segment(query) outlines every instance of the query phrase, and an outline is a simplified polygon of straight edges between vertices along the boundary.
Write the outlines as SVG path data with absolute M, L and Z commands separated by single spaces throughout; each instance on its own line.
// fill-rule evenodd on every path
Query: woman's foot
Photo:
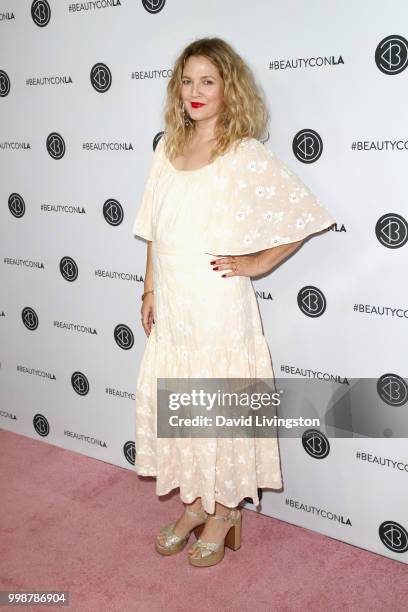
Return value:
M 212 542 L 213 543 L 222 543 L 233 523 L 230 519 L 222 520 L 217 519 L 212 515 L 208 515 L 208 517 L 203 530 L 200 535 L 201 540 L 206 543 Z M 193 544 L 188 551 L 188 555 L 196 558 L 201 556 L 200 550 Z M 232 508 L 222 507 L 217 509 L 216 510 L 216 514 L 226 516 Z
M 185 510 L 190 510 L 202 514 L 202 517 L 198 516 L 192 515 L 184 511 L 177 521 L 174 527 L 173 532 L 180 537 L 184 537 L 196 527 L 203 524 L 205 521 L 204 512 L 200 497 L 191 504 L 185 504 Z M 158 533 L 157 539 L 160 545 L 164 545 L 166 538 L 166 533 Z

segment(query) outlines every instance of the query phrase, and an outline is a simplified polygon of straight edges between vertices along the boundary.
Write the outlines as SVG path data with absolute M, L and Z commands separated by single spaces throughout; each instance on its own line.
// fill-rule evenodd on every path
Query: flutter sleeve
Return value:
M 161 161 L 163 154 L 164 140 L 162 136 L 156 145 L 151 162 L 141 201 L 134 220 L 132 232 L 133 236 L 139 236 L 149 241 L 153 240 L 153 197 Z
M 265 145 L 253 137 L 241 142 L 233 155 L 224 157 L 223 171 L 228 178 L 227 182 L 220 180 L 221 188 L 220 194 L 216 199 L 216 213 L 207 232 L 207 252 L 219 255 L 239 255 L 252 253 L 280 245 L 298 241 L 335 223 L 335 219 L 314 194 L 293 171 Z

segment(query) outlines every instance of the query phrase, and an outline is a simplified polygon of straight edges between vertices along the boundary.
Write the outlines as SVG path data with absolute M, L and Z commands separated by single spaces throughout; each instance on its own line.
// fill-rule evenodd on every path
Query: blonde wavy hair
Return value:
M 216 144 L 211 153 L 210 164 L 217 156 L 224 154 L 233 144 L 237 145 L 243 138 L 252 137 L 261 140 L 266 133 L 269 114 L 261 92 L 249 67 L 228 43 L 218 37 L 198 39 L 189 44 L 180 54 L 175 62 L 172 75 L 168 83 L 164 112 L 165 151 L 168 158 L 172 159 L 181 154 L 185 146 L 193 136 L 195 127 L 194 122 L 188 115 L 183 113 L 181 95 L 182 75 L 184 66 L 188 58 L 192 56 L 203 56 L 210 60 L 217 69 L 224 83 L 224 95 L 221 111 L 218 116 L 215 131 Z M 186 117 L 190 120 L 190 125 L 186 125 L 185 121 Z

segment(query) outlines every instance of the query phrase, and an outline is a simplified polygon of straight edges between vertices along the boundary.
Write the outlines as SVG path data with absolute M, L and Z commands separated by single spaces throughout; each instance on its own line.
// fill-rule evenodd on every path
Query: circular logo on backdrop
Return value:
M 408 531 L 401 525 L 394 521 L 384 521 L 379 527 L 379 536 L 382 543 L 390 550 L 397 553 L 405 553 L 408 549 Z
M 262 499 L 262 496 L 263 492 L 262 488 L 258 488 L 257 491 L 259 501 L 263 500 Z M 250 497 L 245 497 L 244 500 L 245 501 L 252 504 L 254 503 L 253 499 Z
M 296 134 L 293 140 L 292 147 L 295 157 L 300 161 L 304 163 L 313 163 L 320 157 L 323 151 L 323 143 L 321 137 L 316 131 L 309 129 L 303 129 Z
M 155 136 L 153 140 L 153 150 L 154 152 L 160 140 L 164 133 L 164 131 L 159 131 Z
M 123 453 L 125 457 L 129 464 L 134 465 L 135 465 L 135 455 L 136 457 L 135 448 L 135 443 L 132 441 L 128 441 L 124 444 L 123 449 Z
M 123 208 L 117 200 L 113 199 L 108 199 L 103 206 L 103 215 L 105 219 L 109 224 L 113 226 L 117 226 L 121 224 L 123 220 L 124 216 Z
M 154 14 L 159 12 L 163 9 L 166 0 L 142 0 L 142 4 L 145 9 L 150 13 Z
M 387 213 L 380 217 L 376 224 L 375 229 L 376 237 L 382 245 L 388 248 L 399 248 L 405 245 L 408 240 L 408 224 L 405 218 L 398 214 L 394 213 Z
M 309 429 L 303 433 L 302 438 L 302 443 L 303 447 L 308 454 L 312 457 L 317 459 L 321 459 L 326 458 L 330 451 L 330 444 L 328 439 L 323 433 L 318 430 L 313 429 Z
M 90 77 L 91 83 L 94 88 L 97 92 L 103 93 L 109 90 L 111 86 L 112 82 L 112 75 L 110 70 L 106 64 L 100 62 L 91 67 Z
M 45 0 L 33 0 L 31 7 L 31 16 L 33 21 L 37 26 L 42 27 L 48 25 L 51 15 L 51 11 L 49 3 Z
M 61 259 L 59 264 L 60 272 L 63 278 L 68 281 L 71 282 L 76 280 L 78 276 L 78 267 L 75 261 L 69 256 L 66 256 Z
M 299 291 L 297 297 L 297 303 L 302 313 L 310 317 L 319 317 L 326 311 L 326 299 L 321 290 L 313 286 L 306 286 Z
M 35 430 L 39 435 L 43 437 L 48 436 L 48 435 L 50 431 L 49 423 L 45 416 L 41 414 L 37 413 L 33 418 L 33 425 Z
M 118 346 L 124 350 L 128 350 L 133 347 L 134 342 L 134 338 L 133 334 L 131 330 L 127 325 L 123 324 L 118 324 L 114 330 L 114 338 Z
M 60 134 L 56 133 L 52 133 L 47 137 L 46 146 L 47 150 L 50 156 L 54 159 L 60 159 L 64 156 L 65 152 L 65 144 L 64 140 Z
M 22 319 L 23 323 L 28 330 L 36 330 L 39 322 L 38 317 L 35 311 L 30 307 L 25 307 L 22 311 Z
M 375 62 L 380 71 L 385 74 L 392 75 L 398 74 L 404 70 L 408 64 L 408 42 L 402 35 L 390 35 L 380 41 L 375 52 Z
M 23 199 L 20 195 L 16 193 L 12 193 L 8 199 L 8 206 L 10 211 L 13 216 L 17 218 L 21 218 L 25 213 L 25 203 Z
M 81 372 L 77 372 L 72 373 L 71 380 L 71 384 L 73 388 L 78 395 L 84 396 L 88 394 L 89 390 L 89 382 L 86 376 Z
M 401 377 L 392 373 L 387 373 L 380 377 L 377 383 L 377 393 L 384 402 L 391 406 L 401 406 L 408 402 L 408 387 L 406 381 Z
M 4 97 L 8 95 L 9 94 L 11 85 L 10 80 L 6 72 L 2 70 L 0 70 L 0 97 Z

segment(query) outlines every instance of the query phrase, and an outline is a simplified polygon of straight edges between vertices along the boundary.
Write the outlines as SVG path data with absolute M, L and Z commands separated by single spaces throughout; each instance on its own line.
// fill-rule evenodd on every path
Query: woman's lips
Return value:
M 206 104 L 197 102 L 191 102 L 191 106 L 194 108 L 198 108 L 203 106 Z

